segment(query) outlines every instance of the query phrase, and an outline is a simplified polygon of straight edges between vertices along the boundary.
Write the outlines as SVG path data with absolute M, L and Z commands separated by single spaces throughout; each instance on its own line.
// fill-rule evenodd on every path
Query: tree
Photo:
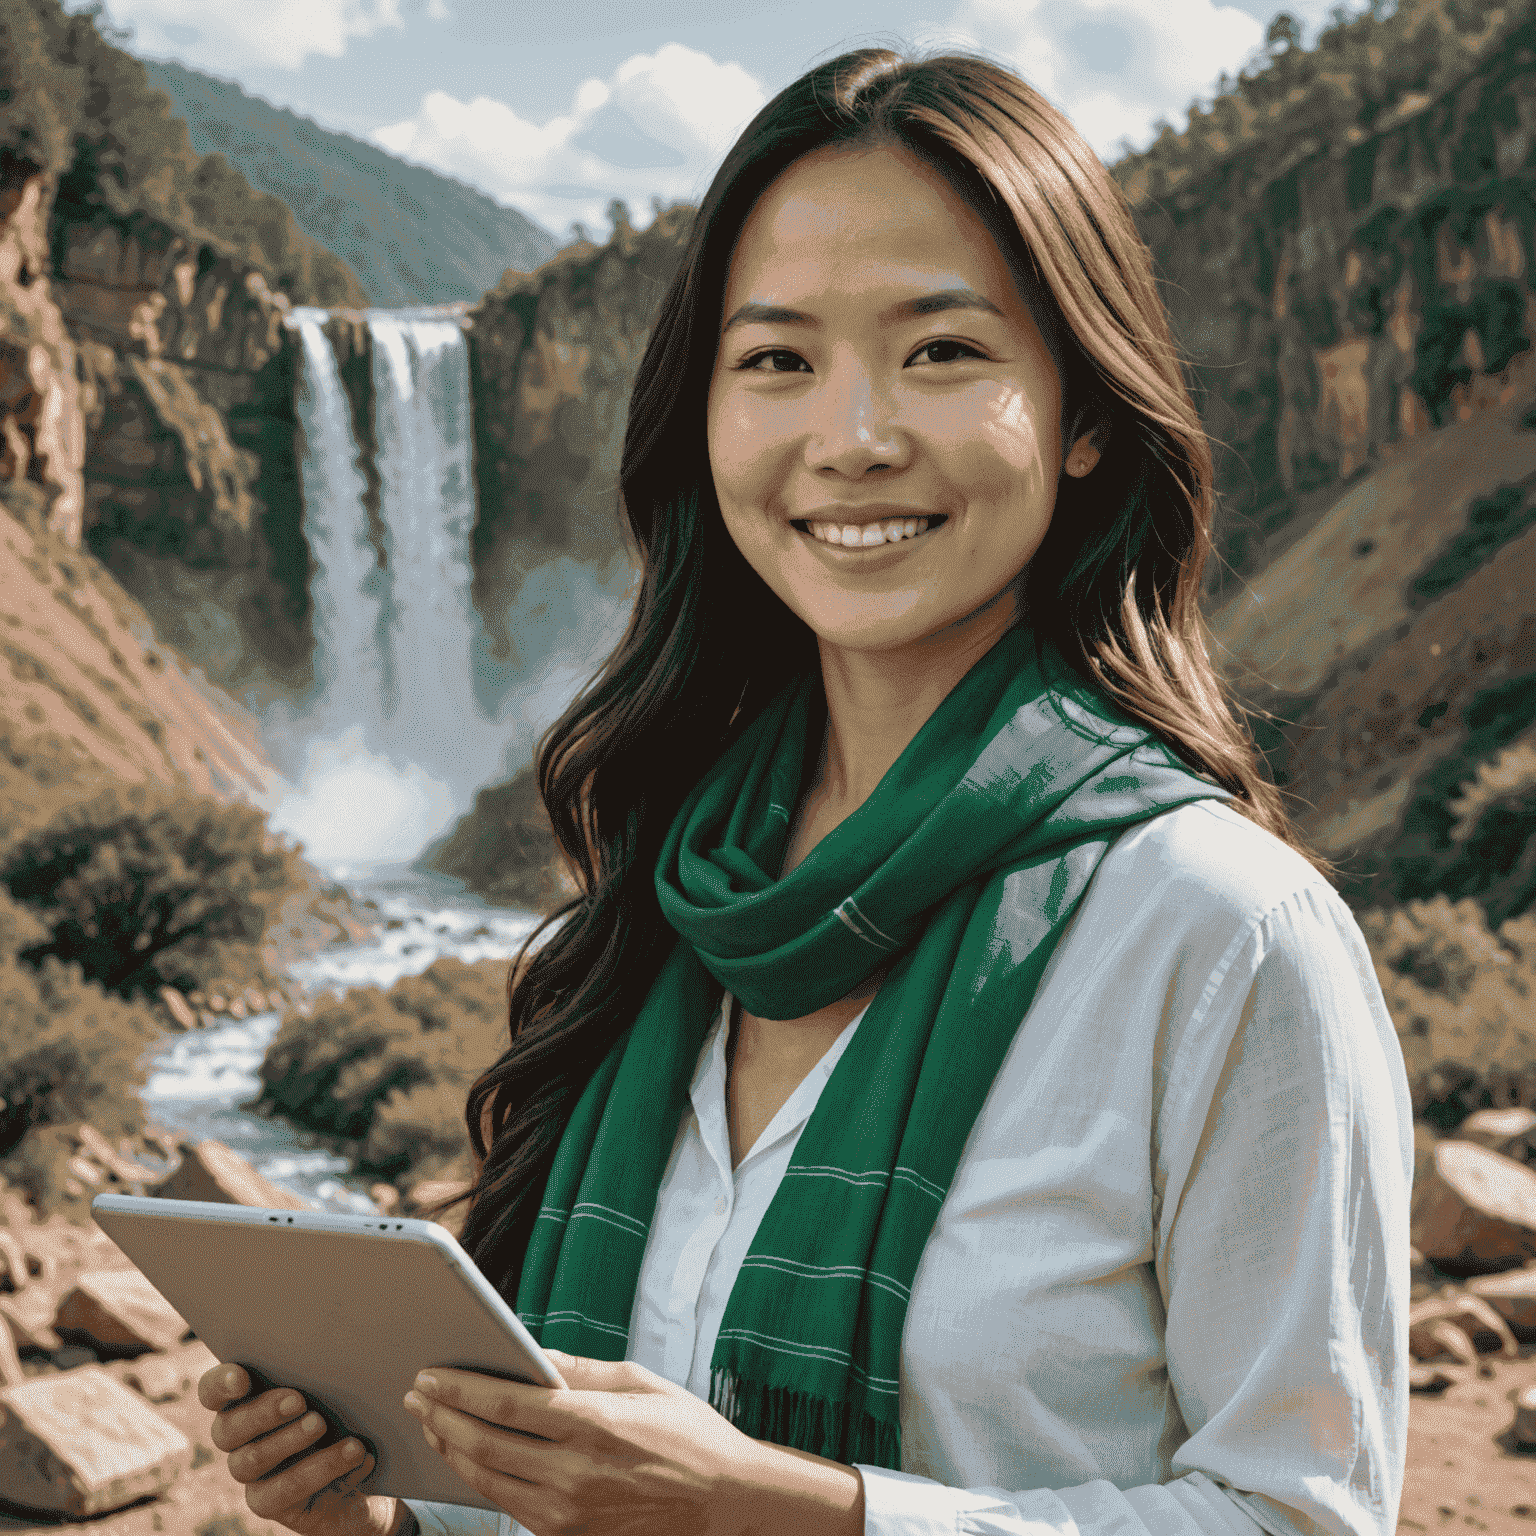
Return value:
M 126 998 L 166 985 L 190 988 L 222 978 L 263 980 L 260 947 L 284 897 L 304 887 L 298 852 L 268 834 L 261 811 L 168 789 L 128 786 L 112 788 L 91 801 L 67 810 L 8 850 L 0 867 L 0 883 L 40 918 L 49 935 L 20 952 L 32 966 L 51 958 L 80 967 L 84 977 Z
M 1286 12 L 1279 12 L 1269 24 L 1265 38 L 1265 48 L 1270 55 L 1292 48 L 1300 48 L 1302 41 L 1302 32 L 1300 24 L 1294 16 Z

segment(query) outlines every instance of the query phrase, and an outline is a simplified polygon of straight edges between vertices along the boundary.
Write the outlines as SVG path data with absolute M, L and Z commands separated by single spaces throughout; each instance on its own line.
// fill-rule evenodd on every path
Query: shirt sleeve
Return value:
M 1173 1454 L 1170 1481 L 1122 1489 L 1102 1480 L 1055 1490 L 954 1489 L 930 1479 L 863 1465 L 867 1536 L 1255 1536 L 1392 1536 L 1401 1495 L 1407 1438 L 1408 1207 L 1413 1163 L 1411 1109 L 1401 1051 L 1360 931 L 1342 901 L 1321 885 L 1300 890 L 1245 926 L 1229 945 L 1190 1021 L 1168 1031 L 1167 1066 L 1155 1140 L 1155 1267 L 1166 1310 L 1165 1348 L 1169 1380 L 1189 1435 Z
M 503 1512 L 484 1510 L 476 1507 L 429 1501 L 407 1499 L 403 1501 L 415 1515 L 423 1536 L 515 1536 L 524 1529 Z

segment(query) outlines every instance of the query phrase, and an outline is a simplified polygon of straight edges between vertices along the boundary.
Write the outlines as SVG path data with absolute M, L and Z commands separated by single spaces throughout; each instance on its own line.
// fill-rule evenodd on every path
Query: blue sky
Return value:
M 1142 148 L 1160 118 L 1181 124 L 1191 99 L 1208 95 L 1222 70 L 1235 71 L 1256 54 L 1271 16 L 1284 5 L 1302 20 L 1309 39 L 1327 15 L 1320 0 L 970 0 L 608 0 L 290 0 L 109 0 L 110 18 L 133 29 L 132 50 L 236 80 L 248 91 L 472 183 L 563 235 L 576 219 L 601 233 L 609 199 L 623 197 L 641 226 L 650 218 L 651 199 L 695 201 L 736 133 L 764 101 L 811 65 L 849 47 L 874 43 L 978 49 L 1016 68 L 1068 114 L 1103 157 L 1112 161 L 1123 142 Z

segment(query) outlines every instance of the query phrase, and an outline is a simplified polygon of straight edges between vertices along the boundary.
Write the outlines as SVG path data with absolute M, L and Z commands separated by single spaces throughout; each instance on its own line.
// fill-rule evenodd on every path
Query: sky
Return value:
M 735 135 L 771 96 L 813 65 L 852 47 L 872 45 L 979 51 L 1014 68 L 1066 112 L 1106 162 L 1150 142 L 1161 119 L 1182 126 L 1191 100 L 1209 98 L 1222 71 L 1235 72 L 1260 54 L 1267 24 L 1282 6 L 1300 19 L 1308 42 L 1328 17 L 1325 0 L 969 0 L 524 0 L 108 0 L 108 18 L 133 34 L 126 45 L 141 56 L 174 60 L 240 84 L 246 91 L 474 185 L 565 239 L 576 221 L 602 238 L 611 200 L 624 199 L 637 226 L 648 223 L 654 203 L 697 202 Z

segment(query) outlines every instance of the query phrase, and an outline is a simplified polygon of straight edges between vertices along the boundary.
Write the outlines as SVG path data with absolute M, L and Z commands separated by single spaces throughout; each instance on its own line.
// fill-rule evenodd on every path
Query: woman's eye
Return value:
M 739 365 L 740 371 L 773 372 L 790 372 L 797 371 L 796 365 L 803 364 L 804 360 L 790 350 L 770 349 L 750 356 Z M 764 359 L 771 360 L 769 367 L 765 369 L 758 366 Z M 788 360 L 787 366 L 778 366 L 783 360 Z
M 944 339 L 928 343 L 915 354 L 912 360 L 925 359 L 933 364 L 959 360 L 962 355 L 973 357 L 982 357 L 980 351 L 966 343 L 952 339 Z

